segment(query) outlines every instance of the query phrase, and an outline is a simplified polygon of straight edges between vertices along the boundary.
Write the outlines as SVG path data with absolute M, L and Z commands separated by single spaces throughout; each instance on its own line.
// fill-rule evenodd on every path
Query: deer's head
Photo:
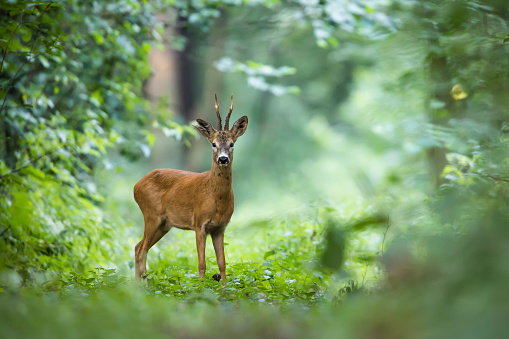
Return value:
M 233 94 L 231 97 L 231 105 L 225 121 L 225 128 L 223 129 L 217 101 L 217 94 L 215 97 L 215 108 L 218 121 L 218 126 L 217 130 L 213 128 L 211 124 L 201 119 L 196 120 L 199 125 L 193 125 L 202 135 L 208 139 L 212 146 L 213 152 L 213 158 L 219 165 L 226 166 L 232 163 L 233 157 L 234 144 L 239 137 L 244 134 L 247 128 L 248 122 L 247 116 L 243 116 L 234 123 L 231 129 L 229 129 L 229 121 L 233 108 Z

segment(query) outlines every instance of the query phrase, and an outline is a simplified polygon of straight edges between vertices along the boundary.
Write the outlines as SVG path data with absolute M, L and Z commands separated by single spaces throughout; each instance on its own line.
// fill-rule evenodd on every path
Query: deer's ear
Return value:
M 236 139 L 242 135 L 243 135 L 247 128 L 248 123 L 248 119 L 247 116 L 242 116 L 244 117 L 239 118 L 233 125 L 231 129 L 233 136 Z
M 200 134 L 207 138 L 210 138 L 215 130 L 214 129 L 211 125 L 211 124 L 201 119 L 197 119 L 196 122 L 199 124 L 197 125 L 193 125 L 198 131 Z

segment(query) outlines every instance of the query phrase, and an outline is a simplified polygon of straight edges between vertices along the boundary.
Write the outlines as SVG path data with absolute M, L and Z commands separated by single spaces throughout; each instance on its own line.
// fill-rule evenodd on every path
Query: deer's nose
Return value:
M 226 156 L 219 156 L 218 159 L 218 163 L 221 164 L 228 164 L 229 162 L 229 158 Z

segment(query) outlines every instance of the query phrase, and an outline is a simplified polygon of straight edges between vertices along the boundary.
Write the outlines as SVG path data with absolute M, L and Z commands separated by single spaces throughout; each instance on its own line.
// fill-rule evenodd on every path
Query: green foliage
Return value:
M 210 281 L 193 281 L 187 286 L 202 285 L 182 299 L 164 291 L 129 285 L 131 280 L 116 276 L 111 270 L 99 270 L 91 276 L 71 276 L 63 278 L 59 292 L 45 293 L 35 290 L 20 293 L 16 290 L 0 295 L 0 317 L 4 332 L 14 338 L 38 336 L 75 338 L 88 337 L 109 337 L 114 333 L 125 338 L 138 337 L 139 335 L 214 338 L 218 337 L 233 338 L 241 335 L 254 338 L 269 333 L 276 337 L 290 336 L 295 338 L 348 336 L 355 339 L 375 334 L 385 337 L 400 338 L 420 336 L 426 338 L 447 338 L 455 335 L 496 338 L 508 331 L 505 316 L 508 295 L 505 282 L 509 276 L 506 263 L 509 235 L 504 224 L 508 217 L 506 207 L 495 203 L 479 219 L 485 223 L 476 225 L 463 235 L 450 231 L 428 238 L 424 243 L 429 255 L 423 257 L 401 252 L 396 254 L 396 246 L 387 254 L 388 286 L 368 295 L 357 288 L 355 283 L 350 283 L 338 292 L 343 297 L 341 305 L 318 303 L 309 309 L 301 304 L 285 303 L 268 305 L 260 300 L 253 302 L 232 296 L 233 287 L 219 288 L 217 293 L 208 287 Z M 506 195 L 497 197 L 507 204 Z M 213 294 L 222 296 L 218 300 Z M 27 320 L 33 326 L 26 326 Z
M 276 96 L 279 96 L 290 93 L 295 94 L 301 93 L 299 87 L 295 86 L 285 86 L 274 84 L 269 84 L 266 79 L 268 77 L 274 77 L 278 78 L 287 75 L 291 75 L 296 73 L 296 69 L 288 66 L 283 66 L 278 68 L 250 61 L 246 63 L 234 62 L 231 58 L 225 57 L 215 62 L 214 64 L 217 69 L 222 72 L 239 72 L 248 75 L 247 80 L 248 85 L 251 87 L 261 91 L 267 91 Z
M 92 179 L 95 168 L 110 164 L 103 158 L 107 150 L 117 144 L 123 154 L 133 157 L 140 156 L 150 141 L 144 139 L 144 126 L 151 120 L 147 102 L 141 97 L 141 86 L 150 71 L 147 59 L 148 52 L 161 28 L 152 15 L 156 7 L 143 2 L 119 1 L 106 3 L 73 1 L 57 2 L 22 1 L 1 3 L 0 12 L 2 22 L 0 30 L 2 57 L 0 69 L 0 134 L 0 171 L 2 246 L 1 268 L 16 271 L 28 282 L 37 271 L 60 272 L 72 268 L 81 269 L 108 263 L 123 247 L 115 243 L 115 233 L 121 231 L 122 226 L 114 221 L 101 210 L 101 193 Z
M 204 293 L 209 301 L 219 302 L 242 300 L 277 305 L 288 303 L 298 303 L 310 306 L 334 297 L 343 285 L 341 280 L 319 261 L 324 255 L 324 243 L 323 238 L 329 228 L 340 229 L 348 233 L 348 225 L 355 222 L 344 220 L 340 223 L 329 224 L 330 215 L 332 208 L 326 208 L 310 208 L 301 212 L 267 220 L 254 220 L 237 231 L 234 223 L 226 234 L 227 284 L 225 289 L 211 277 L 217 270 L 213 251 L 207 252 L 207 274 L 203 281 L 199 281 L 196 269 L 196 257 L 193 234 L 181 233 L 174 235 L 177 239 L 152 250 L 157 253 L 151 256 L 149 251 L 149 266 L 155 265 L 156 269 L 148 275 L 148 291 L 173 297 L 185 301 L 194 300 Z M 343 254 L 335 248 L 331 248 L 334 252 L 328 255 L 328 260 L 342 263 L 341 256 L 355 262 L 361 253 L 375 257 L 380 254 L 380 242 L 376 241 L 372 248 L 363 248 L 359 245 L 352 251 Z M 361 280 L 366 274 L 365 270 L 360 271 L 354 264 L 341 271 L 345 277 Z M 367 242 L 366 234 L 356 233 L 349 236 L 349 241 Z
M 117 1 L 109 2 L 10 2 L 0 5 L 1 89 L 0 158 L 0 326 L 7 337 L 162 337 L 211 338 L 256 337 L 499 338 L 507 334 L 509 210 L 508 113 L 509 60 L 508 56 L 509 8 L 503 0 L 419 1 L 296 1 L 172 1 L 163 10 L 158 2 Z M 152 111 L 140 90 L 150 71 L 147 58 L 150 47 L 162 43 L 163 27 L 153 16 L 164 11 L 177 36 L 182 30 L 199 31 L 197 55 L 213 76 L 225 76 L 225 80 L 210 80 L 205 87 L 235 88 L 251 122 L 235 159 L 236 212 L 226 233 L 227 282 L 225 287 L 211 278 L 216 270 L 213 248 L 207 247 L 207 274 L 201 282 L 197 276 L 194 234 L 174 230 L 149 251 L 147 283 L 134 282 L 132 252 L 141 235 L 142 220 L 130 193 L 137 174 L 165 163 L 148 156 L 160 147 L 156 135 L 164 135 L 191 145 L 192 129 L 169 120 L 163 108 Z M 181 51 L 197 37 L 171 36 L 169 44 Z M 276 96 L 299 92 L 299 96 Z

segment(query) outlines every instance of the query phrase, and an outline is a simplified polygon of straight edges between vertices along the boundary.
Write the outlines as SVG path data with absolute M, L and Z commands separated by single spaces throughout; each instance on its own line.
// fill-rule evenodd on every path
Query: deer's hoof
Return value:
M 221 279 L 221 277 L 219 273 L 217 273 L 213 275 L 212 278 L 217 281 L 219 282 Z

